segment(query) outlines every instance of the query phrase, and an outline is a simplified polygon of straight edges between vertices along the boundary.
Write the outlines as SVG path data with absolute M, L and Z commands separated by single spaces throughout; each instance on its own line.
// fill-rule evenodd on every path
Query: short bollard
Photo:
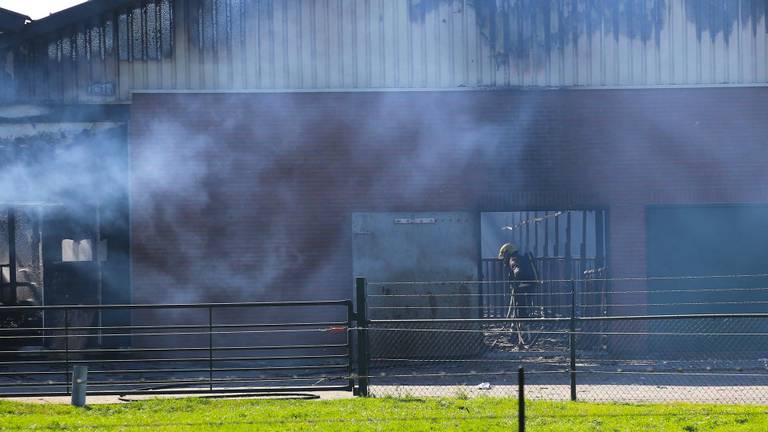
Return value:
M 525 422 L 526 415 L 525 414 L 525 398 L 524 389 L 525 385 L 524 376 L 524 368 L 520 367 L 518 371 L 518 418 L 519 432 L 525 432 L 526 427 Z
M 88 370 L 87 366 L 79 365 L 73 367 L 72 385 L 71 404 L 77 407 L 82 407 L 86 405 L 86 398 L 87 376 Z

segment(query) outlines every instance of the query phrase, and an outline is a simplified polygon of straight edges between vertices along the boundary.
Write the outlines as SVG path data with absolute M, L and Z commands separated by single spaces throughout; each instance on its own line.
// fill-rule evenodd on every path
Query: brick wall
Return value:
M 703 88 L 699 89 L 398 92 L 251 94 L 136 94 L 133 101 L 130 139 L 132 156 L 131 211 L 134 302 L 251 300 L 349 297 L 352 284 L 350 212 L 556 209 L 609 208 L 609 263 L 612 276 L 645 276 L 645 205 L 665 203 L 767 202 L 765 137 L 768 130 L 768 88 Z M 645 297 L 622 295 L 613 299 L 618 302 L 641 300 Z

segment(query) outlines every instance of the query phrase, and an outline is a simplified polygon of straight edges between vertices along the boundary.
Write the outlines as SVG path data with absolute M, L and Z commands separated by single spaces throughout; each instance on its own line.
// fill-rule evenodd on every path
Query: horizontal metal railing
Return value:
M 76 364 L 90 367 L 89 394 L 131 394 L 276 392 L 342 390 L 364 395 L 419 389 L 426 395 L 442 395 L 480 385 L 497 389 L 487 394 L 500 395 L 510 387 L 514 368 L 523 365 L 530 371 L 532 389 L 543 397 L 613 400 L 609 390 L 621 393 L 615 400 L 658 401 L 680 397 L 666 387 L 686 388 L 702 401 L 718 401 L 706 387 L 718 387 L 724 401 L 768 402 L 768 377 L 761 362 L 768 347 L 768 312 L 746 310 L 740 313 L 649 313 L 646 308 L 635 314 L 580 315 L 572 305 L 566 315 L 496 317 L 479 314 L 421 314 L 425 295 L 435 301 L 430 307 L 441 311 L 475 306 L 471 303 L 452 303 L 455 298 L 478 295 L 471 290 L 455 290 L 445 281 L 393 282 L 375 283 L 371 295 L 366 280 L 357 279 L 356 306 L 350 301 L 223 303 L 159 305 L 61 306 L 0 308 L 6 310 L 47 314 L 41 324 L 24 328 L 0 328 L 0 396 L 65 395 L 71 391 L 71 371 Z M 768 275 L 734 275 L 723 281 L 723 289 L 756 289 Z M 675 277 L 669 291 L 712 293 L 713 286 L 692 286 L 705 280 Z M 94 316 L 100 312 L 108 319 L 96 326 Z M 481 281 L 464 281 L 465 285 L 486 283 Z M 11 346 L 20 340 L 28 347 Z
M 0 329 L 0 396 L 68 395 L 72 390 L 71 373 L 74 365 L 87 365 L 92 378 L 88 384 L 90 394 L 149 394 L 263 391 L 276 392 L 335 390 L 352 391 L 354 384 L 352 369 L 352 339 L 348 330 L 353 326 L 353 306 L 351 300 L 270 302 L 174 304 L 15 306 L 0 307 L 0 314 L 17 316 L 34 315 L 40 318 L 35 326 Z

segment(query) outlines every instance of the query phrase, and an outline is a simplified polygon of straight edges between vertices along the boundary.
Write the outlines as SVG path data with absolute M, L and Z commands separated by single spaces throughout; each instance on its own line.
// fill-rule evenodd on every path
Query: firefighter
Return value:
M 518 286 L 527 285 L 534 285 L 537 281 L 537 273 L 532 259 L 531 254 L 520 254 L 518 247 L 512 243 L 506 243 L 500 247 L 498 259 L 503 260 L 508 273 L 508 279 L 513 282 L 516 282 Z
M 509 309 L 507 309 L 507 318 L 533 318 L 544 311 L 537 310 L 538 301 L 534 296 L 539 280 L 535 265 L 533 261 L 533 253 L 521 254 L 517 246 L 513 243 L 504 243 L 499 250 L 499 259 L 503 261 L 509 283 Z M 538 335 L 526 331 L 526 326 L 520 322 L 513 322 L 509 325 L 516 335 L 518 347 L 529 347 Z

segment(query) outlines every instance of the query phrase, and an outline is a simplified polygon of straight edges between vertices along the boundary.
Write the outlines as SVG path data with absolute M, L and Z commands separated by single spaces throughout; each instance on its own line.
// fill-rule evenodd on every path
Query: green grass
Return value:
M 208 431 L 212 430 L 241 431 L 313 430 L 318 431 L 491 431 L 495 430 L 508 432 L 517 430 L 517 403 L 514 399 L 467 398 L 449 398 L 431 399 L 407 398 L 355 399 L 324 401 L 273 400 L 220 400 L 191 398 L 171 400 L 152 400 L 119 405 L 101 405 L 80 409 L 64 405 L 26 404 L 0 401 L 0 430 L 96 430 L 119 431 Z M 713 431 L 731 432 L 752 431 L 768 432 L 768 408 L 755 406 L 696 405 L 688 404 L 642 405 L 556 402 L 528 402 L 528 430 L 533 432 L 544 431 L 678 431 L 682 432 Z

